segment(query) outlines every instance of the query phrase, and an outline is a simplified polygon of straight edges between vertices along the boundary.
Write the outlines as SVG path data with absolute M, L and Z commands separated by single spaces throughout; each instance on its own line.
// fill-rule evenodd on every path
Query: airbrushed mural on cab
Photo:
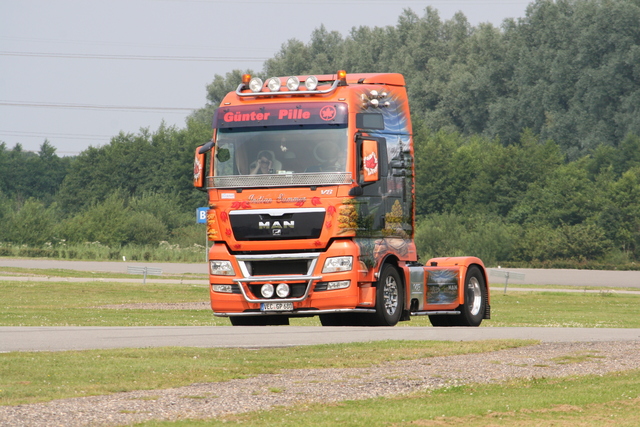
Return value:
M 362 112 L 382 114 L 384 119 L 384 130 L 376 129 L 363 129 L 363 136 L 385 139 L 387 149 L 388 173 L 375 184 L 365 188 L 364 198 L 368 196 L 368 203 L 358 203 L 353 200 L 345 201 L 352 204 L 344 204 L 339 220 L 346 230 L 354 229 L 356 237 L 355 241 L 360 248 L 361 260 L 368 268 L 380 265 L 386 256 L 393 253 L 401 260 L 417 260 L 416 246 L 413 242 L 414 212 L 412 179 L 407 179 L 413 174 L 413 153 L 409 106 L 404 97 L 395 94 L 392 88 L 387 87 L 378 92 L 378 102 L 375 106 L 364 102 Z M 378 159 L 363 151 L 363 169 L 366 174 L 369 169 L 374 169 L 377 174 L 379 170 Z M 363 90 L 359 95 L 363 100 L 370 96 L 370 90 Z

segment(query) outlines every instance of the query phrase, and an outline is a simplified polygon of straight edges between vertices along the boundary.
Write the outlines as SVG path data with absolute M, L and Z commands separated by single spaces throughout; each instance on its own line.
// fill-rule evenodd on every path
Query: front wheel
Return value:
M 377 284 L 376 295 L 376 313 L 372 315 L 371 320 L 372 326 L 394 326 L 399 322 L 404 305 L 404 290 L 403 283 L 397 269 L 390 265 L 386 265 L 382 270 Z

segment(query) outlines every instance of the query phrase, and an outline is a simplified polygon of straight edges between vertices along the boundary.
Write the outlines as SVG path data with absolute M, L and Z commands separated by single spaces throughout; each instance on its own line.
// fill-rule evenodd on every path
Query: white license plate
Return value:
M 293 311 L 293 303 L 279 303 L 275 302 L 277 303 L 261 303 L 261 311 Z

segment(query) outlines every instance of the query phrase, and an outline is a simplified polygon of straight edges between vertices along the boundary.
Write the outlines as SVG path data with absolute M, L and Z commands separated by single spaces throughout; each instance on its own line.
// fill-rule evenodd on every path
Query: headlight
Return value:
M 231 276 L 235 274 L 233 267 L 230 261 L 214 260 L 210 260 L 210 274 L 212 275 Z
M 322 273 L 328 273 L 348 271 L 352 271 L 353 261 L 353 256 L 343 256 L 341 257 L 332 257 L 326 259 L 323 268 Z

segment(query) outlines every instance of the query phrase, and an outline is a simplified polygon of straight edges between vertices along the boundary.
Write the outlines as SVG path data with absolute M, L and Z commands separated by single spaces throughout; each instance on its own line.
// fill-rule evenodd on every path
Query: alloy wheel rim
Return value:
M 470 301 L 471 305 L 470 312 L 471 315 L 478 315 L 480 311 L 482 303 L 482 294 L 479 281 L 476 277 L 472 277 L 469 281 L 467 287 L 469 291 L 469 295 L 471 296 Z
M 387 314 L 392 315 L 396 312 L 398 305 L 398 289 L 396 281 L 392 276 L 388 276 L 386 280 L 384 288 L 384 304 Z

